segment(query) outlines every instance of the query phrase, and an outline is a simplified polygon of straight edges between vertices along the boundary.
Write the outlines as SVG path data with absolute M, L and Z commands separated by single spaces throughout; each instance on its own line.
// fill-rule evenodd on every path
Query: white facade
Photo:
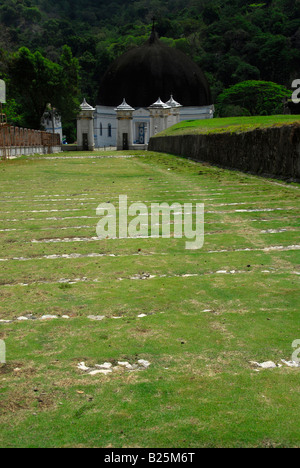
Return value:
M 214 116 L 215 109 L 213 104 L 209 106 L 197 107 L 182 107 L 180 110 L 180 121 L 191 120 L 212 119 Z
M 95 147 L 98 148 L 113 146 L 116 146 L 117 140 L 117 115 L 114 107 L 97 106 L 94 114 L 94 131 Z
M 199 107 L 181 107 L 179 103 L 177 107 L 169 106 L 170 100 L 167 104 L 168 110 L 167 117 L 155 119 L 150 119 L 150 112 L 149 108 L 139 108 L 134 110 L 132 114 L 132 141 L 133 145 L 147 145 L 151 136 L 181 121 L 189 120 L 210 119 L 214 116 L 214 105 Z M 94 135 L 96 148 L 111 147 L 117 147 L 118 124 L 116 108 L 97 105 L 94 115 Z M 152 127 L 149 120 L 155 121 Z

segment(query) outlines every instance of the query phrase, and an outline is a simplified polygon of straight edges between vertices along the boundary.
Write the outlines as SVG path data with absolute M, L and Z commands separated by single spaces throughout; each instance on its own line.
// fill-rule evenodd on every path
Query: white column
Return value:
M 150 113 L 150 138 L 156 134 L 164 130 L 168 127 L 168 120 L 169 112 L 171 108 L 170 106 L 162 102 L 160 98 L 148 108 Z
M 171 108 L 168 121 L 168 127 L 172 126 L 180 122 L 180 109 L 182 106 L 178 102 L 174 100 L 173 95 L 171 95 L 170 99 L 166 104 L 170 106 Z
M 133 113 L 135 109 L 128 105 L 124 99 L 122 104 L 115 109 L 117 116 L 117 150 L 121 150 L 125 149 L 124 146 L 125 140 L 123 135 L 127 135 L 127 137 L 128 149 L 133 145 Z
M 95 109 L 87 103 L 85 99 L 84 100 L 80 107 L 81 111 L 77 118 L 77 144 L 78 150 L 83 150 L 86 143 L 88 151 L 93 151 L 95 147 L 94 134 L 94 113 Z M 84 135 L 86 135 L 87 140 L 84 142 Z

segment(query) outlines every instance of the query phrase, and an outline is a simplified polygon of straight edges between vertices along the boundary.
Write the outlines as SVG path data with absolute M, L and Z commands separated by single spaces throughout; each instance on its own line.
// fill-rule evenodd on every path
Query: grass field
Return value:
M 261 128 L 268 128 L 274 126 L 290 125 L 296 123 L 300 124 L 300 115 L 276 115 L 274 116 L 263 116 L 241 117 L 235 117 L 185 121 L 173 126 L 156 135 L 159 136 L 167 136 L 191 134 L 199 134 L 203 133 L 207 134 L 214 133 L 236 133 L 254 130 Z
M 291 360 L 293 340 L 300 339 L 299 320 L 299 186 L 202 165 L 168 155 L 148 153 L 112 153 L 110 158 L 107 153 L 75 153 L 53 157 L 34 157 L 0 163 L 1 200 L 0 249 L 0 338 L 6 342 L 7 364 L 0 366 L 0 446 L 8 447 L 300 447 L 300 393 L 299 368 L 258 369 L 252 362 Z M 185 239 L 117 239 L 95 240 L 98 204 L 105 202 L 117 203 L 119 195 L 128 195 L 128 201 L 205 203 L 205 244 L 201 250 L 185 251 Z M 77 367 L 81 361 L 91 368 L 98 364 L 127 361 L 133 366 L 140 359 L 152 364 L 143 370 L 129 370 L 121 366 L 108 375 L 90 375 Z M 57 316 L 56 320 L 40 320 L 45 314 Z M 99 321 L 88 319 L 90 315 L 106 317 Z M 22 316 L 30 320 L 16 320 Z

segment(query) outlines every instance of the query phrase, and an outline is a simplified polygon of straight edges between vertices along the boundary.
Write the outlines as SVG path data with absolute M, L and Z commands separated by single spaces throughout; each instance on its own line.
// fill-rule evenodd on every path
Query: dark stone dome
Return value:
M 153 31 L 149 40 L 141 47 L 130 50 L 115 61 L 110 67 L 104 76 L 100 86 L 97 103 L 101 105 L 108 106 L 118 106 L 125 97 L 128 104 L 136 108 L 149 106 L 156 101 L 159 97 L 165 102 L 169 100 L 171 93 L 175 100 L 184 106 L 203 106 L 212 104 L 210 89 L 207 81 L 202 71 L 192 60 L 179 50 L 165 46 L 159 39 L 155 31 Z

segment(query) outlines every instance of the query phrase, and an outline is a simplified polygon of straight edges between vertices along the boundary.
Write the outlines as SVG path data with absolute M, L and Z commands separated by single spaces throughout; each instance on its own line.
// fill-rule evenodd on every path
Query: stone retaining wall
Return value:
M 241 133 L 228 133 L 155 137 L 150 139 L 148 150 L 173 154 L 225 167 L 258 174 L 284 178 L 300 179 L 300 124 L 286 125 L 264 129 L 258 129 Z

